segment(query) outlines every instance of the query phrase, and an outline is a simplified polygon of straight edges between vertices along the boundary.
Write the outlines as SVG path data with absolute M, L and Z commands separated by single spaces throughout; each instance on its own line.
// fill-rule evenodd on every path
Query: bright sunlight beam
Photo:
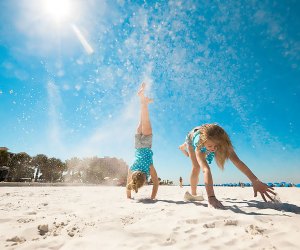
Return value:
M 69 0 L 46 0 L 45 2 L 45 6 L 44 6 L 47 13 L 51 16 L 57 21 L 60 22 L 65 20 L 69 17 L 71 13 L 70 2 Z

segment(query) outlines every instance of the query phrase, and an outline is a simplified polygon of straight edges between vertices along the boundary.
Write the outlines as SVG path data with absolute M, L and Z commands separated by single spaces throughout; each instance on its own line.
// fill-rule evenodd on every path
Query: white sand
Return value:
M 183 188 L 160 186 L 158 194 L 158 200 L 154 203 L 144 199 L 150 195 L 151 186 L 143 187 L 135 196 L 135 200 L 126 200 L 125 195 L 125 188 L 117 187 L 102 187 L 98 186 L 80 187 L 0 187 L 0 249 L 129 249 L 256 249 L 300 249 L 300 188 L 277 188 L 282 203 L 277 205 L 262 202 L 260 198 L 254 199 L 252 188 L 228 187 L 216 187 L 215 192 L 228 210 L 216 210 L 207 206 L 207 202 L 183 202 L 183 196 L 188 187 Z

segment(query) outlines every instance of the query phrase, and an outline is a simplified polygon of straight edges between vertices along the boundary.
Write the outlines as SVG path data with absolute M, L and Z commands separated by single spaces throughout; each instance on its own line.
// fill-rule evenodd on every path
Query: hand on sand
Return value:
M 257 197 L 257 193 L 258 191 L 261 195 L 264 201 L 267 202 L 266 196 L 267 197 L 273 202 L 274 202 L 274 199 L 269 195 L 271 194 L 275 196 L 276 196 L 276 193 L 272 191 L 275 188 L 269 187 L 267 185 L 258 180 L 257 180 L 253 182 L 254 197 Z
M 221 202 L 215 197 L 209 197 L 208 200 L 209 204 L 214 208 L 219 209 L 225 209 L 225 208 Z

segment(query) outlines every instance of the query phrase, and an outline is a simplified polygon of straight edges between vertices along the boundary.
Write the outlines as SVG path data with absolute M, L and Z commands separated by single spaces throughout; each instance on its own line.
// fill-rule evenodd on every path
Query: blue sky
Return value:
M 300 182 L 300 120 L 299 116 L 300 102 L 300 1 L 283 1 L 114 1 L 86 0 L 60 1 L 58 6 L 47 5 L 47 1 L 33 0 L 0 0 L 0 144 L 9 148 L 11 152 L 27 152 L 32 156 L 41 153 L 64 160 L 72 157 L 111 156 L 122 158 L 130 165 L 134 158 L 133 138 L 138 119 L 139 108 L 136 92 L 141 81 L 148 82 L 147 94 L 156 100 L 150 107 L 154 137 L 153 146 L 155 166 L 160 177 L 177 181 L 181 175 L 187 184 L 191 168 L 189 160 L 178 151 L 178 145 L 183 142 L 186 134 L 192 127 L 205 123 L 216 122 L 225 128 L 232 139 L 236 152 L 258 177 L 265 181 L 281 181 Z M 212 163 L 212 170 L 215 183 L 248 181 L 231 163 L 227 163 L 223 172 Z

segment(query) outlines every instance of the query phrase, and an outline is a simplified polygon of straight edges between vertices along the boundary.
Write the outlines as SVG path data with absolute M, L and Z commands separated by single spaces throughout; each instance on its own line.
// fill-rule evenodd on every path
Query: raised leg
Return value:
M 149 113 L 148 106 L 149 103 L 153 102 L 153 100 L 149 98 L 144 95 L 145 85 L 145 83 L 142 83 L 140 90 L 138 91 L 138 95 L 140 98 L 141 111 L 140 120 L 137 130 L 137 133 L 140 134 L 146 135 L 150 135 L 152 134 L 152 130 Z

